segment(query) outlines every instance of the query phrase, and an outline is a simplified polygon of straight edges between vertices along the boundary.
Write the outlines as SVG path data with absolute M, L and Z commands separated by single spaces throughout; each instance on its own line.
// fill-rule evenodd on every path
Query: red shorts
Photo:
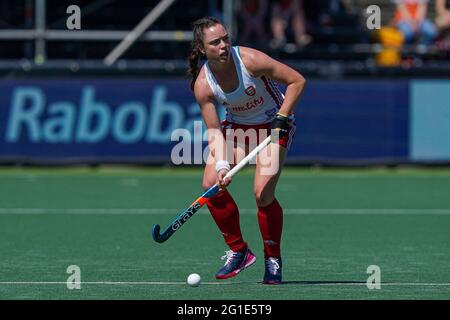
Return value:
M 233 123 L 226 120 L 221 121 L 222 132 L 226 140 L 230 139 L 233 134 L 234 138 L 235 145 L 244 141 L 245 145 L 256 145 L 260 143 L 267 137 L 270 135 L 270 129 L 271 123 L 262 124 L 258 125 L 246 125 Z M 296 128 L 295 121 L 291 121 L 289 124 L 288 134 L 282 138 L 277 141 L 277 143 L 288 150 L 291 146 Z M 245 134 L 241 137 L 240 133 L 244 133 Z M 252 132 L 248 131 L 252 129 L 254 130 Z M 243 131 L 236 131 L 240 129 Z M 231 130 L 227 130 L 228 129 L 233 129 Z

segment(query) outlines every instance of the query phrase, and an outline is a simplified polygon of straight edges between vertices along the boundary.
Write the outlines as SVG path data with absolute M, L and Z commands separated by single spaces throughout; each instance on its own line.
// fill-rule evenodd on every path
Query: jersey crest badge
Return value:
M 256 90 L 254 86 L 250 86 L 248 87 L 244 90 L 246 94 L 250 96 L 254 96 L 256 92 Z

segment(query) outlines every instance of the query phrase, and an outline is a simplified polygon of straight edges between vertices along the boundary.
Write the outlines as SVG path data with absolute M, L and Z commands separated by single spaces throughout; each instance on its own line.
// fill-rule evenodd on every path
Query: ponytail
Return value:
M 222 24 L 219 20 L 212 17 L 205 17 L 195 21 L 193 29 L 193 39 L 191 43 L 191 52 L 188 59 L 189 63 L 189 68 L 187 74 L 192 77 L 190 85 L 191 90 L 194 91 L 194 86 L 199 73 L 199 66 L 198 66 L 200 58 L 204 54 L 200 51 L 203 47 L 203 29 L 208 28 L 214 25 L 218 24 Z
M 193 92 L 194 90 L 194 86 L 199 73 L 199 68 L 198 63 L 200 59 L 201 52 L 196 48 L 194 48 L 191 53 L 189 57 L 189 68 L 187 72 L 192 78 L 190 83 L 190 87 Z

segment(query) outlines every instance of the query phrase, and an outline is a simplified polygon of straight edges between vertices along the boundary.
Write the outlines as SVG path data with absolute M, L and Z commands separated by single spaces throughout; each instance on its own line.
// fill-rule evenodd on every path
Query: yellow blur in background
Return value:
M 401 49 L 404 43 L 404 37 L 402 33 L 397 29 L 393 27 L 384 27 L 377 31 L 376 36 L 378 42 L 382 44 L 382 50 L 376 54 L 375 58 L 377 65 L 382 66 L 389 67 L 396 66 L 400 65 L 401 61 Z

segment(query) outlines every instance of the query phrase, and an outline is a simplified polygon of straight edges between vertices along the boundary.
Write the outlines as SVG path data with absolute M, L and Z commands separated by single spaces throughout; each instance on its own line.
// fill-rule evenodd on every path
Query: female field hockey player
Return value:
M 256 258 L 243 238 L 240 227 L 238 207 L 230 194 L 225 187 L 232 181 L 224 176 L 230 169 L 230 161 L 235 164 L 233 156 L 227 156 L 226 150 L 225 130 L 233 129 L 270 131 L 274 139 L 266 151 L 259 154 L 256 161 L 256 171 L 254 179 L 254 194 L 258 210 L 257 215 L 264 246 L 265 270 L 263 284 L 280 284 L 282 277 L 282 261 L 280 251 L 283 217 L 282 208 L 275 197 L 275 188 L 295 130 L 295 126 L 293 114 L 294 108 L 305 86 L 305 79 L 298 72 L 257 50 L 245 47 L 231 46 L 227 31 L 221 22 L 211 17 L 205 17 L 194 22 L 192 49 L 189 59 L 190 68 L 188 72 L 192 77 L 191 88 L 201 109 L 202 116 L 207 128 L 210 152 L 204 172 L 203 186 L 205 190 L 218 182 L 224 187 L 223 191 L 209 201 L 207 205 L 227 244 L 231 250 L 227 252 L 225 265 L 216 273 L 216 279 L 224 279 L 232 277 L 255 262 Z M 226 107 L 227 113 L 226 120 L 220 122 L 216 107 L 217 102 Z M 280 164 L 270 173 L 264 172 L 263 164 L 274 163 Z M 279 90 L 274 81 L 288 85 L 284 96 Z M 233 141 L 234 157 L 242 150 Z M 198 66 L 200 58 L 207 60 L 202 67 Z

